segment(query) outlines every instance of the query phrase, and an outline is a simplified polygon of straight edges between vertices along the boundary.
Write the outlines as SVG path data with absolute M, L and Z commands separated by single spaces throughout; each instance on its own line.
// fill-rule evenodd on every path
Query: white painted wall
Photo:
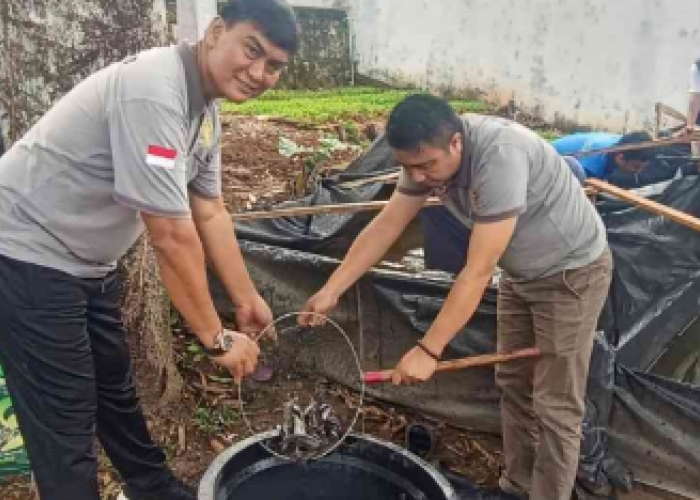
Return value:
M 518 105 L 539 111 L 547 121 L 565 120 L 584 125 L 619 130 L 653 126 L 654 102 L 661 101 L 685 112 L 687 105 L 687 83 L 690 64 L 700 56 L 700 0 L 341 0 L 348 10 L 355 36 L 356 53 L 360 73 L 399 84 L 412 84 L 428 89 L 480 90 L 490 99 L 506 102 L 514 93 Z M 338 0 L 292 0 L 292 4 L 333 7 L 338 5 Z

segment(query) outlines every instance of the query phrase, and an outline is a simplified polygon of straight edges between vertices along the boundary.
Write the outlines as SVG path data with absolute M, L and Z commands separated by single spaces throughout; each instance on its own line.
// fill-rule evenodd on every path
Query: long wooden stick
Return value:
M 388 201 L 372 201 L 374 202 L 353 203 L 309 206 L 284 208 L 266 211 L 260 211 L 239 213 L 233 214 L 234 221 L 253 220 L 271 218 L 290 217 L 316 215 L 325 214 L 345 214 L 362 212 L 367 211 L 379 211 L 385 207 Z M 427 200 L 424 206 L 428 207 L 441 205 L 441 201 L 437 198 L 432 197 Z
M 589 156 L 599 154 L 616 153 L 635 150 L 646 149 L 664 146 L 700 141 L 700 132 L 694 132 L 690 134 L 682 136 L 635 143 L 625 144 L 624 145 L 579 152 L 568 154 L 568 156 L 579 157 Z
M 456 371 L 472 367 L 485 366 L 496 364 L 518 359 L 537 358 L 542 354 L 538 348 L 528 348 L 509 352 L 472 356 L 458 359 L 438 362 L 436 372 Z M 364 377 L 364 382 L 369 384 L 386 382 L 391 379 L 394 370 L 382 370 L 384 371 L 365 372 Z
M 604 181 L 597 179 L 586 179 L 586 185 L 600 192 L 604 192 L 655 214 L 661 215 L 681 224 L 697 231 L 700 231 L 700 219 L 679 210 L 664 205 L 612 185 Z
M 338 214 L 355 213 L 367 211 L 379 211 L 385 207 L 388 201 L 373 201 L 375 202 L 352 203 L 295 207 L 277 209 L 261 211 L 256 211 L 237 213 L 232 214 L 234 221 L 245 221 L 274 218 L 306 216 L 329 214 Z M 426 202 L 424 207 L 442 206 L 442 203 L 438 197 L 430 197 Z M 596 190 L 591 187 L 587 187 L 583 189 L 587 196 L 595 194 Z
M 377 176 L 360 179 L 349 181 L 345 181 L 337 185 L 346 188 L 352 188 L 357 187 L 376 182 L 382 181 L 387 184 L 394 183 L 398 180 L 399 172 L 390 172 L 392 173 L 377 175 Z

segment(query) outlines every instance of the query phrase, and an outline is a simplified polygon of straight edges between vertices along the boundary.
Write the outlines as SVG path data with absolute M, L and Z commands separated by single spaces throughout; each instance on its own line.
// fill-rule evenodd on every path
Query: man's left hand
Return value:
M 262 297 L 257 294 L 249 300 L 236 305 L 235 310 L 237 330 L 250 336 L 258 334 L 273 322 L 273 316 L 269 307 Z M 273 326 L 266 331 L 267 338 L 275 338 L 276 332 Z
M 391 379 L 392 384 L 399 385 L 406 385 L 425 381 L 431 378 L 437 367 L 437 361 L 430 356 L 418 347 L 413 347 L 402 359 L 393 371 Z

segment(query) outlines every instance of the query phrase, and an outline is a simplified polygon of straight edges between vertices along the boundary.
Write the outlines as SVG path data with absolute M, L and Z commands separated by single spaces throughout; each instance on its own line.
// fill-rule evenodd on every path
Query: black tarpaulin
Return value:
M 697 316 L 700 294 L 700 234 L 671 221 L 616 201 L 602 201 L 598 206 L 606 225 L 615 262 L 613 284 L 600 324 L 601 332 L 591 367 L 580 471 L 581 480 L 603 492 L 608 483 L 619 485 L 626 481 L 625 466 L 631 467 L 636 479 L 693 498 L 700 498 L 700 443 L 695 442 L 700 434 L 700 388 L 645 373 Z M 252 276 L 277 315 L 298 309 L 328 278 L 342 256 L 371 214 L 327 215 L 235 224 Z M 452 283 L 451 273 L 412 273 L 380 268 L 368 274 L 344 295 L 334 315 L 362 352 L 362 362 L 366 369 L 392 366 L 433 321 Z M 371 388 L 374 396 L 431 413 L 455 424 L 487 431 L 499 431 L 498 396 L 491 369 L 475 369 L 468 372 L 439 375 L 420 387 L 398 388 L 384 386 Z M 431 236 L 425 250 L 426 264 L 433 268 L 450 261 L 433 250 L 455 257 L 463 254 L 468 239 L 444 209 L 426 209 L 421 219 L 424 234 Z M 447 352 L 452 357 L 495 351 L 495 288 L 489 289 L 472 320 L 453 341 Z M 353 189 L 341 188 L 336 180 L 326 180 L 315 194 L 294 204 L 356 202 L 387 197 L 380 183 Z M 696 175 L 673 180 L 657 201 L 700 217 L 700 181 Z M 345 176 L 364 176 L 391 167 L 387 145 L 380 139 L 369 154 L 352 164 Z M 323 345 L 327 363 L 319 368 L 330 377 L 351 385 L 347 361 L 336 355 L 332 345 Z M 213 288 L 219 312 L 231 314 L 231 305 L 214 279 Z M 360 332 L 360 316 L 365 328 Z

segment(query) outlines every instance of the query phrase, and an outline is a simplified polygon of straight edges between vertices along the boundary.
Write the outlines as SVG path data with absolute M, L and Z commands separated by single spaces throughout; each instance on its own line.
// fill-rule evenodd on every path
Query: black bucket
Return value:
M 198 500 L 456 500 L 457 496 L 447 479 L 430 465 L 408 451 L 393 444 L 369 436 L 351 435 L 331 454 L 321 459 L 307 462 L 292 462 L 272 455 L 259 443 L 271 437 L 272 433 L 254 436 L 239 443 L 217 457 L 205 474 L 200 484 Z

